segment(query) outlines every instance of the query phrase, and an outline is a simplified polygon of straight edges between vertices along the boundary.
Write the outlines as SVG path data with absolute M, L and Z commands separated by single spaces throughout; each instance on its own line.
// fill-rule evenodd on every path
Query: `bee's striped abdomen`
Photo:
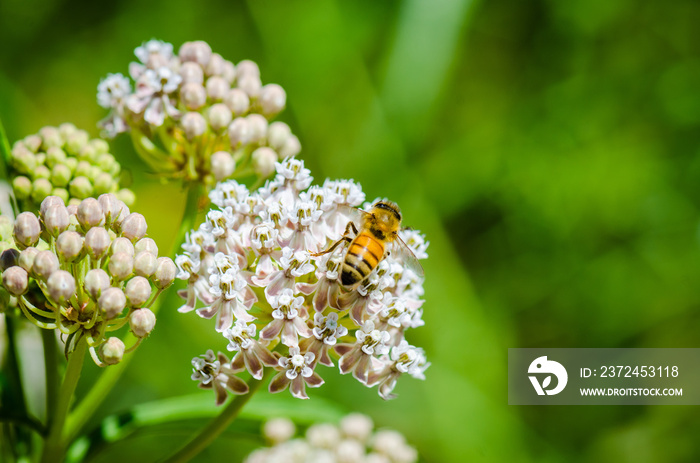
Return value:
M 374 238 L 369 232 L 363 231 L 353 241 L 348 248 L 342 270 L 341 281 L 344 286 L 351 286 L 361 281 L 368 276 L 377 265 L 384 255 L 384 244 L 380 241 Z

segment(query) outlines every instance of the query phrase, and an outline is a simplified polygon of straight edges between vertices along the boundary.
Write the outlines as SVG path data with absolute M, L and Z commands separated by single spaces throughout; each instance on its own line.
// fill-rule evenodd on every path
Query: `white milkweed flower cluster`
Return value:
M 403 435 L 393 430 L 374 430 L 372 419 L 357 412 L 346 416 L 341 420 L 339 426 L 323 423 L 311 425 L 304 435 L 293 439 L 297 429 L 291 420 L 284 418 L 271 419 L 263 425 L 263 434 L 271 446 L 256 450 L 245 459 L 243 463 L 271 463 L 276 462 L 297 463 L 415 463 L 418 459 L 417 451 L 407 443 Z
M 79 204 L 83 199 L 109 193 L 113 193 L 130 207 L 136 198 L 130 189 L 120 188 L 119 181 L 121 167 L 113 155 L 109 153 L 109 146 L 105 140 L 97 138 L 91 139 L 86 131 L 78 129 L 72 123 L 64 123 L 57 127 L 47 126 L 42 128 L 36 133 L 19 140 L 13 145 L 10 155 L 10 160 L 13 191 L 23 210 L 36 210 L 46 196 L 58 196 L 67 204 Z
M 264 179 L 274 172 L 274 163 L 279 159 L 299 153 L 301 147 L 298 139 L 284 122 L 269 122 L 286 106 L 286 92 L 277 84 L 262 84 L 257 64 L 246 59 L 235 65 L 213 51 L 205 41 L 184 42 L 176 55 L 172 44 L 152 39 L 134 50 L 139 62 L 132 62 L 129 67 L 130 78 L 121 74 L 110 74 L 99 83 L 97 98 L 99 104 L 110 111 L 109 116 L 100 122 L 105 137 L 113 137 L 120 133 L 130 131 L 139 154 L 157 172 L 183 178 L 188 181 L 202 181 L 210 187 L 222 179 L 254 176 Z
M 15 219 L 11 229 L 14 247 L 7 242 L 9 227 L 6 219 L 2 219 L 3 251 L 0 256 L 3 286 L 12 298 L 2 298 L 4 309 L 18 307 L 28 320 L 43 329 L 58 329 L 66 338 L 66 356 L 84 337 L 96 364 L 101 366 L 119 363 L 125 353 L 134 349 L 153 329 L 156 321 L 155 314 L 149 309 L 159 294 L 175 280 L 177 269 L 170 257 L 159 257 L 156 243 L 146 236 L 147 224 L 142 214 L 130 212 L 126 205 L 111 194 L 104 194 L 97 199 L 88 197 L 78 204 L 66 206 L 60 197 L 48 196 L 43 200 L 38 216 L 31 212 L 22 212 Z M 127 326 L 137 338 L 135 345 L 127 348 L 115 331 Z
M 342 374 L 352 373 L 357 380 L 369 387 L 377 385 L 382 398 L 390 399 L 397 380 L 404 373 L 422 380 L 428 365 L 423 350 L 408 343 L 404 335 L 407 329 L 422 326 L 423 280 L 393 254 L 385 257 L 367 277 L 353 288 L 344 287 L 340 282 L 345 247 L 339 246 L 331 253 L 314 255 L 328 248 L 342 236 L 350 219 L 348 211 L 364 202 L 365 196 L 358 184 L 350 180 L 326 180 L 322 186 L 311 186 L 312 178 L 301 160 L 290 158 L 276 164 L 277 176 L 255 192 L 232 180 L 221 183 L 209 194 L 214 206 L 198 229 L 189 233 L 181 255 L 177 256 L 178 278 L 187 281 L 187 288 L 179 292 L 185 301 L 179 312 L 195 312 L 203 318 L 215 319 L 215 330 L 228 340 L 228 350 L 236 353 L 230 361 L 225 355 L 211 352 L 193 360 L 193 377 L 203 387 L 217 387 L 219 403 L 225 400 L 224 390 L 238 394 L 248 391 L 231 376 L 246 370 L 256 379 L 262 378 L 264 367 L 278 370 L 268 386 L 271 393 L 279 392 L 289 387 L 294 397 L 307 399 L 306 386 L 319 388 L 324 382 L 317 370 L 319 365 L 334 367 L 332 356 L 339 357 L 338 366 Z M 400 235 L 417 257 L 427 258 L 425 238 L 415 230 L 401 230 Z

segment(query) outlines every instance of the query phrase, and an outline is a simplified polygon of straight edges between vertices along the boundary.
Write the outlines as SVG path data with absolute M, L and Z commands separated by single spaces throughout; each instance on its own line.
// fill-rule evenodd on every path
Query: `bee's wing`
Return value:
M 358 230 L 361 228 L 361 225 L 365 216 L 369 215 L 369 213 L 361 209 L 347 205 L 338 205 L 337 208 L 338 212 L 350 218 L 350 219 L 356 226 Z
M 403 262 L 405 266 L 415 273 L 420 278 L 424 278 L 424 272 L 422 266 L 412 251 L 401 238 L 397 235 L 395 240 L 391 243 L 391 255 Z

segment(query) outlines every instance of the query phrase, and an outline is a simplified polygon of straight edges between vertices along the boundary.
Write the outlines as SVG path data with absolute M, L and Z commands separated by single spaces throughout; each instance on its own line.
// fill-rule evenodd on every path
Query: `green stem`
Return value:
M 105 399 L 113 388 L 128 365 L 133 355 L 128 355 L 118 364 L 107 367 L 87 394 L 69 416 L 66 426 L 66 443 L 70 443 L 78 434 L 82 428 Z M 184 241 L 186 233 L 190 231 L 196 221 L 199 201 L 203 191 L 201 187 L 193 185 L 188 191 L 186 203 L 180 227 L 173 246 L 173 250 L 169 255 L 174 256 Z M 170 300 L 170 291 L 155 301 L 151 309 L 155 314 L 163 303 Z M 126 346 L 134 343 L 137 339 L 129 332 L 123 340 Z
M 58 399 L 59 387 L 58 361 L 57 354 L 57 348 L 54 330 L 47 330 L 41 329 L 44 354 L 46 390 L 46 421 L 47 425 L 53 421 Z
M 261 380 L 256 380 L 252 377 L 248 382 L 249 390 L 248 394 L 236 396 L 222 411 L 219 415 L 215 418 L 204 428 L 195 435 L 187 444 L 162 463 L 183 463 L 189 461 L 212 443 L 236 418 L 243 407 L 259 389 L 273 370 L 274 369 L 267 369 L 265 374 Z
M 85 338 L 81 338 L 70 356 L 62 384 L 59 393 L 53 419 L 49 424 L 49 434 L 44 447 L 40 461 L 43 463 L 62 461 L 65 448 L 61 438 L 62 436 L 71 401 L 77 385 L 81 372 L 85 356 L 87 344 Z

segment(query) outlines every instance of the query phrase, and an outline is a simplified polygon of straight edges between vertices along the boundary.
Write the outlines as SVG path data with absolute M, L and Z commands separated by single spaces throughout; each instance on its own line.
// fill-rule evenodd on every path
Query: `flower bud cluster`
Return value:
M 111 112 L 100 124 L 106 137 L 113 137 L 122 132 L 130 131 L 138 152 L 155 171 L 192 181 L 202 181 L 210 187 L 223 179 L 250 177 L 265 178 L 274 172 L 274 163 L 280 158 L 296 155 L 301 148 L 298 138 L 292 134 L 288 125 L 282 122 L 268 123 L 286 106 L 286 93 L 278 84 L 262 84 L 258 65 L 246 59 L 235 64 L 213 51 L 205 41 L 184 42 L 176 55 L 172 44 L 150 39 L 134 51 L 139 62 L 132 62 L 129 67 L 130 78 L 120 74 L 110 74 L 99 83 L 97 97 L 98 103 Z
M 374 430 L 372 419 L 357 412 L 344 417 L 338 426 L 323 423 L 311 425 L 303 436 L 292 439 L 296 433 L 295 425 L 291 420 L 284 418 L 272 419 L 264 424 L 263 433 L 271 446 L 254 451 L 245 459 L 243 463 L 270 463 L 274 462 L 297 463 L 315 462 L 332 463 L 415 463 L 418 459 L 417 451 L 408 444 L 401 433 L 391 430 Z
M 126 204 L 111 194 L 102 194 L 98 199 L 88 198 L 75 205 L 65 206 L 63 199 L 57 196 L 48 196 L 42 201 L 38 216 L 28 211 L 19 214 L 13 223 L 12 234 L 16 251 L 16 259 L 3 267 L 2 282 L 6 291 L 16 298 L 17 304 L 28 319 L 43 329 L 57 329 L 67 336 L 66 353 L 70 352 L 77 341 L 86 338 L 93 359 L 100 366 L 119 363 L 125 353 L 134 349 L 153 329 L 156 321 L 154 313 L 149 308 L 161 292 L 174 282 L 177 270 L 171 258 L 158 256 L 158 249 L 154 241 L 146 236 L 147 226 L 145 219 L 141 214 L 131 212 Z M 124 343 L 114 332 L 127 325 L 137 339 L 136 344 L 127 349 Z
M 278 370 L 269 387 L 270 392 L 279 392 L 289 387 L 294 398 L 308 398 L 305 386 L 320 387 L 324 382 L 315 369 L 319 365 L 334 367 L 332 356 L 338 357 L 341 374 L 352 373 L 357 380 L 369 387 L 377 385 L 381 396 L 390 399 L 397 380 L 404 372 L 421 380 L 428 365 L 423 350 L 409 344 L 404 335 L 407 329 L 422 326 L 423 278 L 396 253 L 385 255 L 363 281 L 349 288 L 341 283 L 341 271 L 347 246 L 337 246 L 332 252 L 322 253 L 341 239 L 364 197 L 359 185 L 349 180 L 327 181 L 321 186 L 310 186 L 313 178 L 300 160 L 290 158 L 276 164 L 277 177 L 255 192 L 232 180 L 221 183 L 209 194 L 214 206 L 199 229 L 190 233 L 176 262 L 180 270 L 178 278 L 188 281 L 188 287 L 179 294 L 186 300 L 179 312 L 195 311 L 199 316 L 215 320 L 215 329 L 228 340 L 228 350 L 236 353 L 230 362 L 224 354 L 194 359 L 194 379 L 204 383 L 202 377 L 218 382 L 220 392 L 226 390 L 233 374 L 246 370 L 255 378 L 260 379 L 266 366 Z M 400 230 L 399 235 L 418 258 L 425 258 L 427 243 L 418 231 Z M 233 393 L 245 393 L 238 385 L 227 389 Z
M 130 207 L 136 197 L 130 189 L 120 188 L 119 182 L 121 167 L 109 150 L 109 146 L 105 140 L 97 138 L 91 139 L 86 131 L 77 129 L 73 124 L 65 123 L 57 127 L 47 126 L 15 143 L 11 151 L 10 163 L 14 173 L 12 183 L 15 196 L 20 202 L 22 210 L 37 210 L 40 203 L 48 196 L 58 196 L 66 205 L 77 205 L 82 200 L 88 197 L 96 197 L 102 194 L 112 193 Z

